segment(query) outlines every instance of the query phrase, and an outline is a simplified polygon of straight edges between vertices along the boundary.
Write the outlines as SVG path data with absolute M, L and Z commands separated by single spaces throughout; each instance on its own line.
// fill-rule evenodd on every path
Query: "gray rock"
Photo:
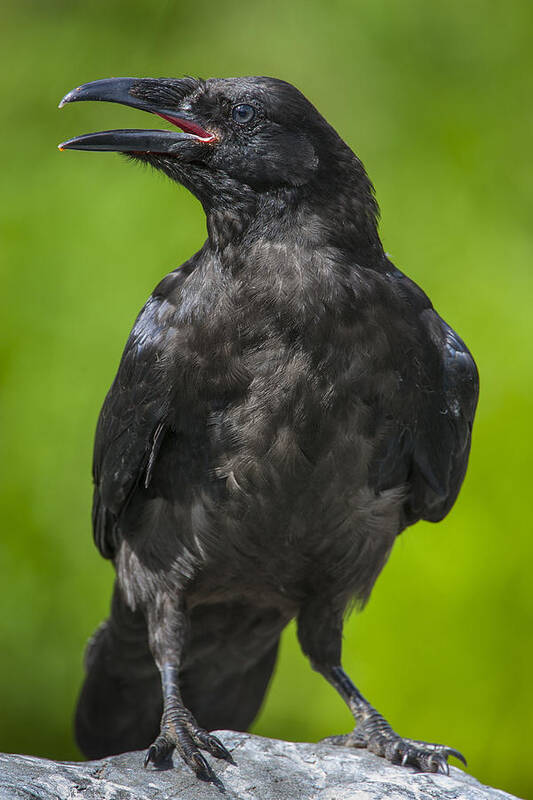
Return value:
M 238 767 L 210 759 L 224 787 L 199 782 L 177 756 L 174 760 L 174 768 L 163 769 L 143 768 L 143 753 L 128 753 L 101 760 L 82 763 L 58 762 L 22 755 L 0 755 L 0 800 L 168 800 L 294 800 L 454 800 L 509 800 L 512 796 L 502 791 L 485 786 L 469 775 L 451 766 L 449 776 L 417 773 L 411 768 L 393 766 L 384 760 L 365 751 L 350 750 L 326 744 L 292 743 L 224 730 L 219 736 L 237 761 Z

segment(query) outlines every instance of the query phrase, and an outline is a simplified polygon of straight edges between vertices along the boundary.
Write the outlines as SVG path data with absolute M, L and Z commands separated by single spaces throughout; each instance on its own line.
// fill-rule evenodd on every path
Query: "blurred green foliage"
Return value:
M 365 612 L 346 626 L 344 661 L 355 682 L 401 733 L 451 744 L 467 753 L 470 770 L 480 779 L 526 797 L 533 788 L 529 747 L 533 732 L 531 540 L 532 298 L 532 5 L 531 1 L 451 0 L 306 0 L 263 2 L 168 0 L 88 3 L 20 0 L 4 4 L 1 37 L 2 174 L 5 186 L 1 219 L 2 333 L 0 345 L 2 419 L 0 577 L 0 749 L 65 758 L 78 757 L 71 733 L 71 716 L 82 673 L 81 658 L 86 639 L 107 611 L 113 570 L 93 548 L 90 529 L 90 460 L 95 419 L 136 313 L 160 277 L 195 251 L 205 236 L 200 205 L 181 188 L 112 154 L 57 153 L 56 143 L 81 132 L 138 124 L 139 113 L 119 106 L 84 104 L 56 112 L 59 97 L 81 82 L 114 75 L 199 75 L 271 74 L 298 84 L 362 158 L 375 184 L 382 211 L 382 235 L 395 263 L 423 286 L 439 310 L 467 341 L 480 365 L 482 391 L 469 473 L 455 510 L 439 527 L 421 523 L 401 537 Z M 351 718 L 326 682 L 310 671 L 289 628 L 269 698 L 254 729 L 261 734 L 307 740 L 349 729 Z

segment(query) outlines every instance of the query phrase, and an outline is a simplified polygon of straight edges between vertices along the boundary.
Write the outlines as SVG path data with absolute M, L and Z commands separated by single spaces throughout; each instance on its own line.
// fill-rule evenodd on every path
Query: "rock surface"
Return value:
M 219 736 L 236 760 L 238 767 L 210 759 L 221 781 L 220 787 L 198 781 L 177 756 L 174 760 L 174 768 L 161 769 L 143 768 L 143 753 L 129 753 L 97 761 L 81 763 L 52 761 L 23 755 L 0 755 L 0 800 L 168 800 L 295 800 L 441 800 L 509 800 L 512 796 L 502 791 L 485 786 L 459 769 L 451 767 L 449 776 L 417 773 L 411 768 L 395 766 L 365 751 L 353 751 L 327 744 L 295 743 L 263 738 L 243 733 L 225 731 Z

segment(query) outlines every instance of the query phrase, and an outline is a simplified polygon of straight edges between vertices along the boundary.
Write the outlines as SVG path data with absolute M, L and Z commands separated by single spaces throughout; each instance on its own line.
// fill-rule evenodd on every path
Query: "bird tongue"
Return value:
M 183 131 L 194 135 L 203 141 L 208 142 L 214 141 L 215 137 L 214 135 L 207 132 L 200 126 L 188 120 L 160 112 L 154 111 L 157 115 L 174 125 L 178 127 Z

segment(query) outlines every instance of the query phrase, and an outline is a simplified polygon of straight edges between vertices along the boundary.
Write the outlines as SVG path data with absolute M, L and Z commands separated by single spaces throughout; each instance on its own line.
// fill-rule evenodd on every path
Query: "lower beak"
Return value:
M 195 141 L 196 137 L 180 131 L 133 129 L 120 129 L 87 134 L 72 138 L 57 146 L 60 151 L 69 149 L 78 150 L 101 151 L 155 153 L 178 154 L 181 141 Z
M 179 130 L 154 130 L 136 129 L 112 130 L 82 135 L 66 141 L 59 145 L 60 150 L 68 149 L 141 153 L 154 153 L 176 155 L 182 154 L 186 143 L 190 144 L 199 143 L 205 144 L 217 141 L 215 136 L 181 113 L 177 116 L 175 110 L 147 102 L 142 96 L 142 89 L 149 90 L 159 83 L 152 79 L 114 78 L 90 82 L 70 91 L 59 103 L 60 109 L 68 103 L 82 101 L 98 101 L 113 102 L 134 107 L 158 115 L 175 125 Z M 177 96 L 179 96 L 180 80 L 175 80 L 174 85 Z M 184 94 L 190 92 L 190 83 L 185 83 Z M 136 90 L 140 91 L 141 97 L 135 95 Z

